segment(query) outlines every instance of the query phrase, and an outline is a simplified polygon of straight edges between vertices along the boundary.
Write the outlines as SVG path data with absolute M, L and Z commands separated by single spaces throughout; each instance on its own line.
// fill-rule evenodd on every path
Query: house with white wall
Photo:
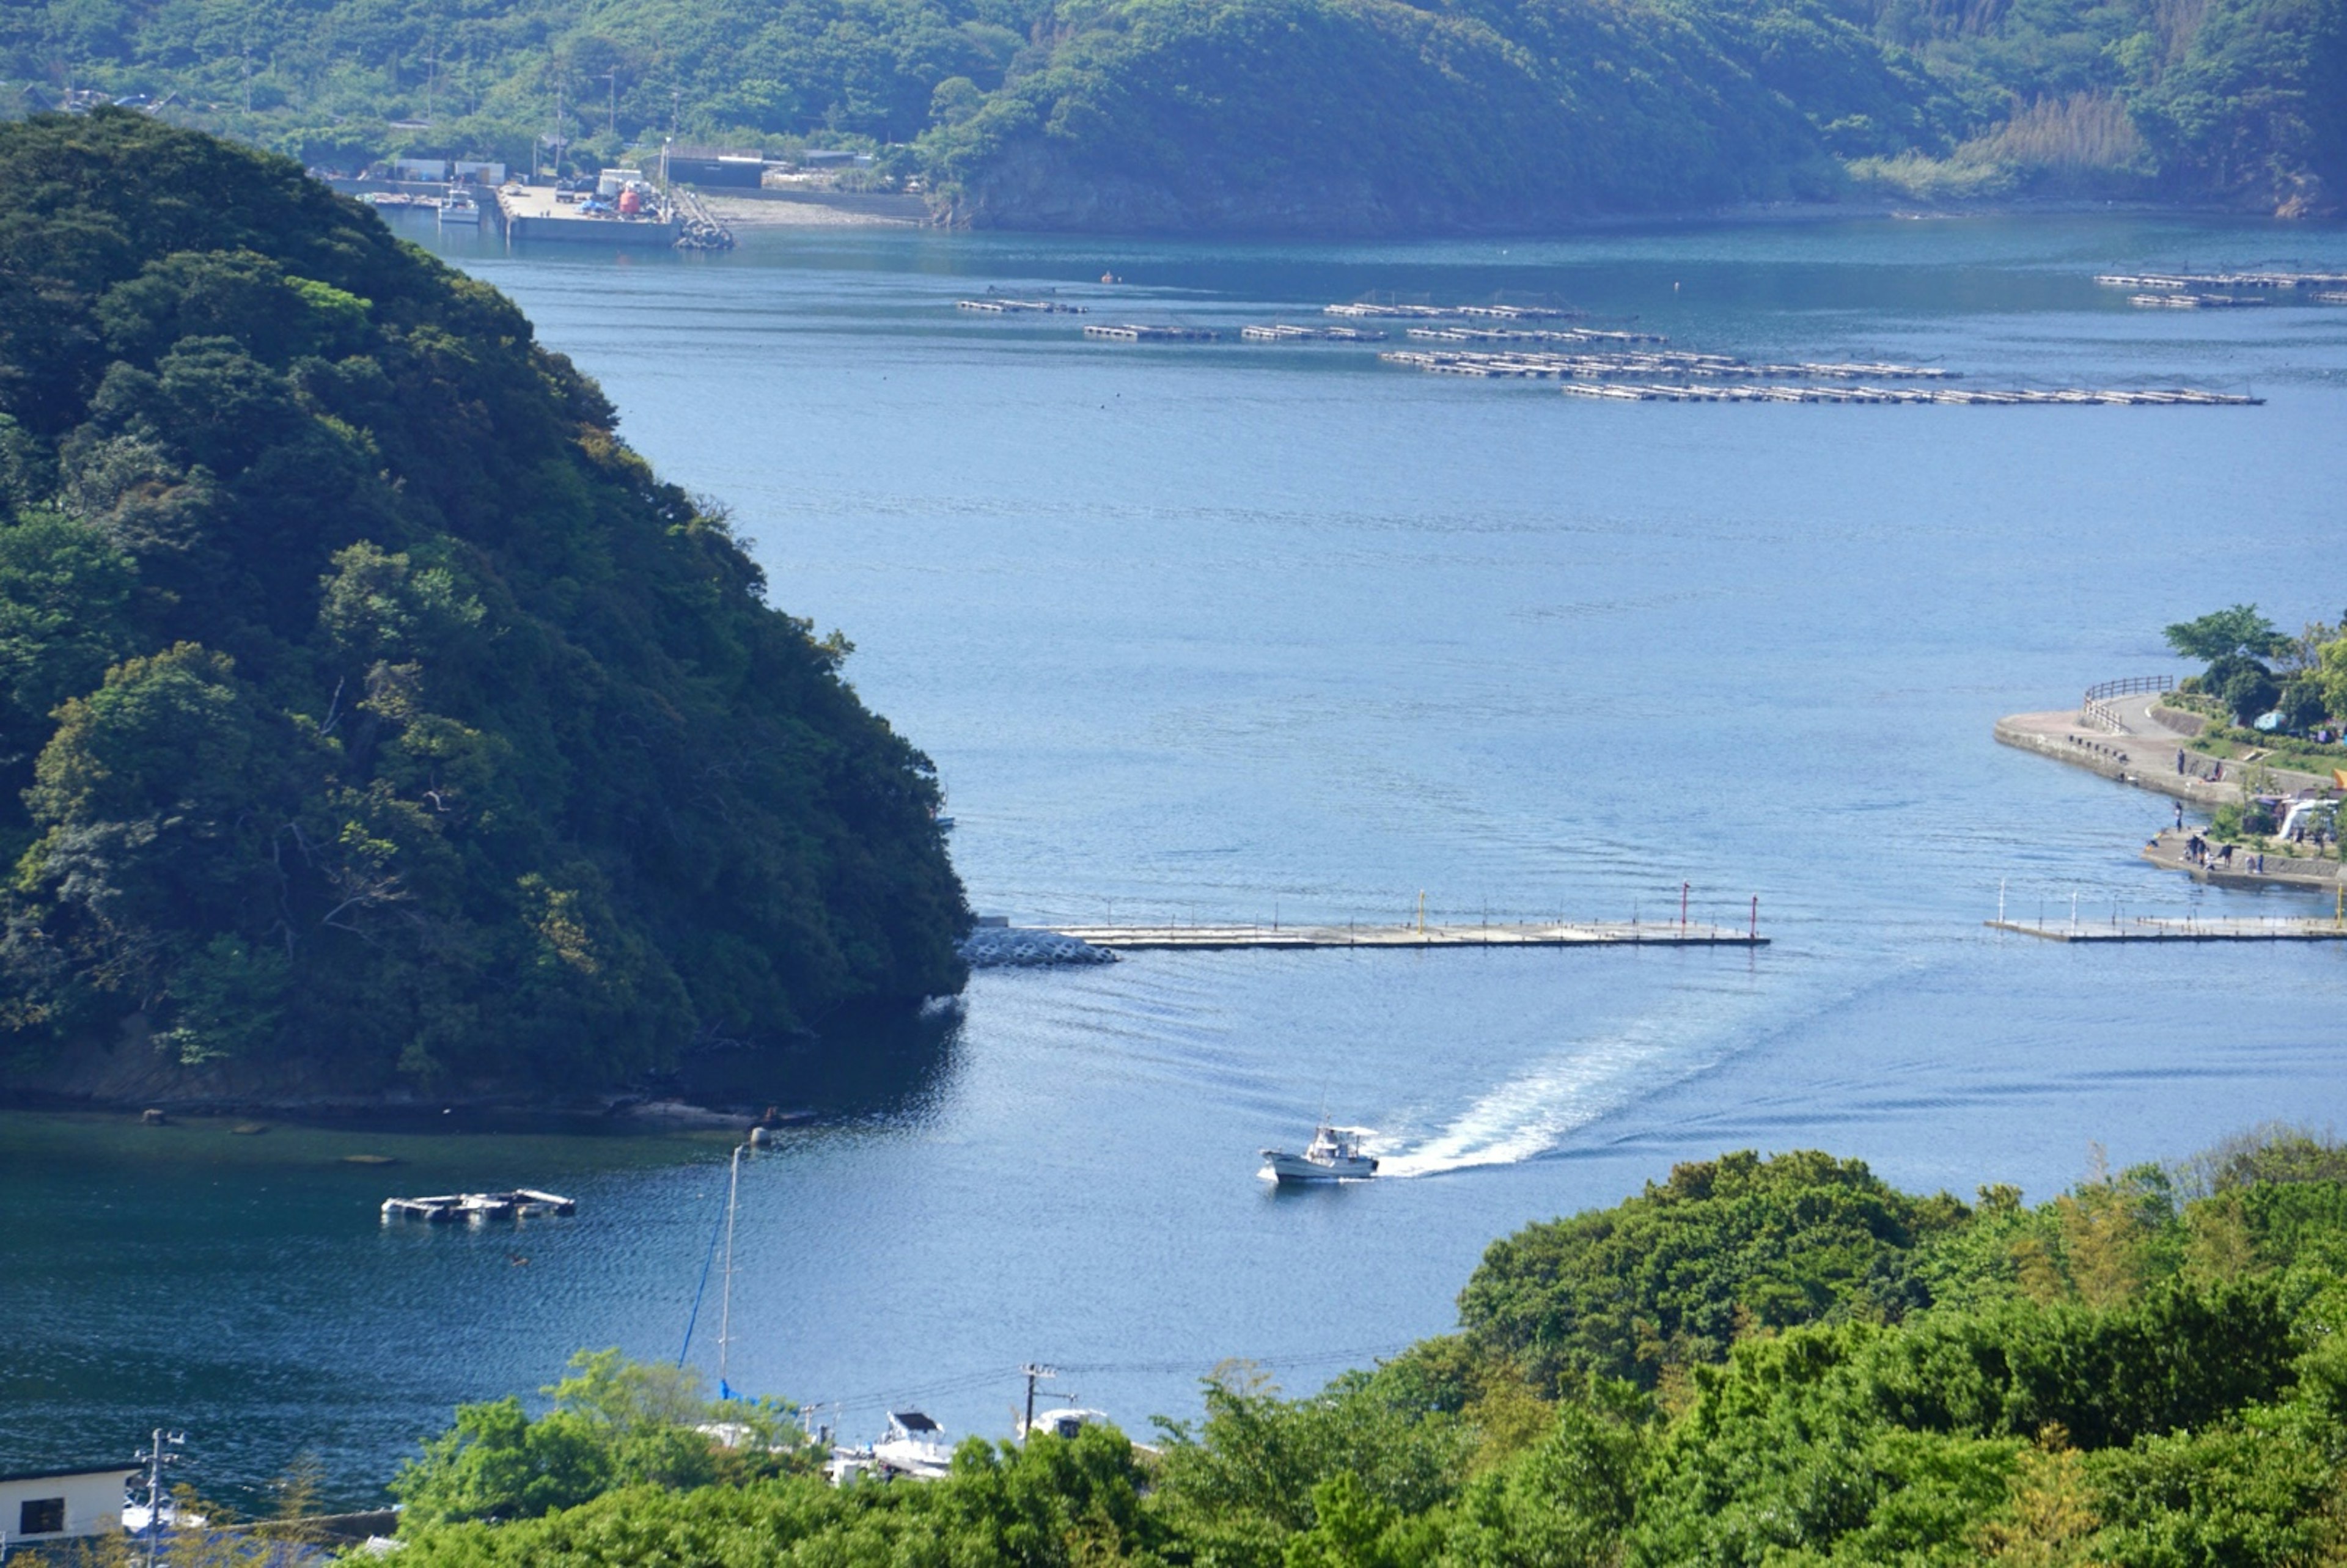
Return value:
M 103 1467 L 0 1474 L 0 1542 L 10 1548 L 67 1539 L 99 1535 L 120 1531 L 127 1483 L 137 1469 L 129 1464 Z

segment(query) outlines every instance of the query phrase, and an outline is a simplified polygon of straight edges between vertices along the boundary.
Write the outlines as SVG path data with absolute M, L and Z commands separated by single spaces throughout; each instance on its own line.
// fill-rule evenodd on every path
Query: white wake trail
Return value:
M 1713 992 L 1686 995 L 1657 1015 L 1625 1021 L 1606 1034 L 1548 1054 L 1481 1095 L 1432 1135 L 1415 1143 L 1405 1138 L 1370 1150 L 1379 1157 L 1379 1177 L 1414 1178 L 1475 1167 L 1512 1164 L 1550 1153 L 1573 1133 L 1655 1091 L 1707 1069 L 1764 1031 L 1766 1015 L 1801 1005 L 1796 998 L 1764 999 Z

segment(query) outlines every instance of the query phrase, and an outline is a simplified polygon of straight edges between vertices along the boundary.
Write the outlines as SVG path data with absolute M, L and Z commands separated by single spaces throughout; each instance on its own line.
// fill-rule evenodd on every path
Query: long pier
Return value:
M 1770 941 L 1756 930 L 1694 923 L 1612 922 L 1498 923 L 1469 926 L 1399 925 L 1070 925 L 1047 927 L 1051 933 L 1110 950 L 1220 950 L 1238 948 L 1310 949 L 1347 948 L 1415 948 L 1489 947 L 1546 948 L 1612 946 L 1764 947 Z
M 2126 922 L 2066 924 L 1992 919 L 1983 923 L 1988 927 L 2045 940 L 2065 943 L 2216 942 L 2306 942 L 2347 940 L 2347 924 L 2336 918 L 2250 918 L 2211 919 L 2138 917 Z

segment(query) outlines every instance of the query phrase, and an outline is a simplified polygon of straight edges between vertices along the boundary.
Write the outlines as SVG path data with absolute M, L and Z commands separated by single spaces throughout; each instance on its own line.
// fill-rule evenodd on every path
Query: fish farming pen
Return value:
M 1952 380 L 1962 373 L 1940 367 L 1877 363 L 1757 364 L 1725 355 L 1677 351 L 1582 354 L 1397 350 L 1380 354 L 1382 360 L 1437 374 L 1538 378 L 1658 375 L 1708 379 L 1763 378 Z
M 2334 288 L 2347 286 L 2347 273 L 2270 271 L 2215 272 L 2155 272 L 2140 274 L 2099 274 L 2094 281 L 2102 287 L 2161 290 L 2250 289 L 2283 290 Z
M 1040 313 L 1049 314 L 1089 314 L 1087 307 L 1047 300 L 989 299 L 964 299 L 957 302 L 957 310 L 977 313 L 990 314 Z
M 2137 308 L 2212 309 L 2262 306 L 2270 302 L 2262 299 L 2196 292 L 2181 293 L 2139 293 L 2130 297 L 2129 303 Z
M 1310 342 L 1374 343 L 1386 341 L 1388 334 L 1381 329 L 1344 326 L 1307 326 L 1276 323 L 1268 325 L 1252 325 L 1241 328 L 1240 338 L 1247 342 L 1292 343 Z
M 1593 328 L 1514 330 L 1469 327 L 1425 328 L 1406 328 L 1408 337 L 1422 341 L 1471 343 L 1663 343 L 1670 341 L 1664 334 Z
M 1488 305 L 1440 306 L 1368 302 L 1324 305 L 1323 314 L 1348 318 L 1436 320 L 1460 318 L 1512 323 L 1583 319 L 1586 313 L 1573 309 L 1499 304 Z
M 1221 334 L 1214 330 L 1175 326 L 1126 323 L 1122 324 L 1093 324 L 1083 327 L 1084 337 L 1100 340 L 1133 343 L 1185 342 L 1218 342 Z
M 395 1197 L 384 1200 L 380 1212 L 384 1224 L 398 1220 L 414 1220 L 432 1224 L 469 1223 L 574 1214 L 577 1207 L 574 1199 L 534 1189 L 518 1189 L 503 1192 L 447 1194 L 409 1198 Z
M 1939 388 L 1928 389 L 1859 386 L 1780 385 L 1764 386 L 1571 382 L 1560 388 L 1567 395 L 1610 401 L 1704 402 L 1987 405 L 2261 405 L 2265 400 L 2255 396 L 2181 389 L 2127 390 L 2111 389 L 2002 390 Z

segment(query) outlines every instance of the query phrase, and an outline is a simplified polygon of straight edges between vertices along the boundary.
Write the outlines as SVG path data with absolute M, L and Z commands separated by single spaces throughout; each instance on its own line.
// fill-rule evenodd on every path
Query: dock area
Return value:
M 582 212 L 572 193 L 558 191 L 551 187 L 507 184 L 494 192 L 497 210 L 508 241 L 553 241 L 635 248 L 673 248 L 683 231 L 683 224 L 674 216 L 626 217 Z
M 1048 927 L 1054 934 L 1112 951 L 1260 948 L 1296 950 L 1348 948 L 1413 948 L 1490 947 L 1547 948 L 1614 946 L 1762 947 L 1770 943 L 1756 930 L 1695 923 L 1612 922 L 1498 923 L 1469 926 L 1394 925 L 1071 925 Z
M 2138 917 L 2110 923 L 2055 924 L 1993 919 L 1983 922 L 1989 928 L 2055 942 L 2070 943 L 2211 942 L 2305 942 L 2347 940 L 2347 923 L 2334 918 L 2250 918 L 2211 919 Z

